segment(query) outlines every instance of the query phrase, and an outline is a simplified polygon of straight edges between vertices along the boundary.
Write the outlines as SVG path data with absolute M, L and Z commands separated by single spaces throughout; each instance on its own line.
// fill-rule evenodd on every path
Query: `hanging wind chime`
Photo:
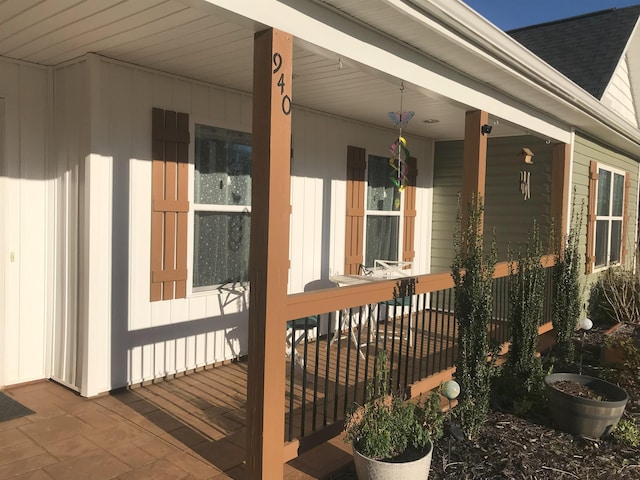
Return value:
M 389 161 L 389 165 L 393 168 L 389 178 L 399 192 L 403 191 L 407 184 L 408 162 L 410 155 L 407 145 L 406 139 L 402 135 L 402 130 L 414 116 L 415 112 L 411 111 L 407 112 L 403 112 L 403 98 L 404 84 L 402 83 L 400 89 L 400 110 L 397 112 L 389 112 L 388 115 L 394 124 L 399 127 L 399 131 L 398 138 L 390 145 L 390 151 L 392 155 Z

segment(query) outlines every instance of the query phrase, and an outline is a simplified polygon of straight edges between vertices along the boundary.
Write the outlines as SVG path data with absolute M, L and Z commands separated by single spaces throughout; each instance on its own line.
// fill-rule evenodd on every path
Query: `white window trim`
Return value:
M 399 218 L 398 226 L 399 230 L 398 235 L 398 244 L 397 259 L 402 260 L 404 240 L 404 216 L 405 198 L 404 191 L 400 192 L 400 206 L 398 211 L 390 211 L 370 210 L 367 208 L 368 202 L 368 185 L 369 159 L 371 156 L 384 158 L 388 158 L 388 155 L 373 153 L 366 153 L 366 160 L 364 194 L 364 212 L 363 235 L 363 248 L 362 252 L 363 264 L 366 263 L 367 254 L 366 250 L 367 244 L 367 220 L 369 216 L 398 216 Z M 367 267 L 373 267 L 373 265 L 364 265 Z M 388 259 L 379 259 L 382 260 L 390 260 Z
M 237 125 L 229 125 L 204 118 L 194 118 L 191 114 L 189 129 L 190 135 L 189 154 L 188 177 L 189 186 L 188 193 L 189 206 L 187 236 L 187 267 L 188 271 L 187 280 L 187 298 L 196 297 L 228 294 L 228 287 L 222 289 L 220 285 L 193 287 L 194 257 L 194 236 L 195 232 L 194 223 L 196 211 L 239 212 L 251 212 L 251 205 L 222 205 L 196 204 L 194 183 L 195 179 L 195 133 L 197 124 L 251 134 L 252 132 Z M 234 283 L 233 292 L 244 292 L 249 290 L 249 281 Z
M 593 260 L 593 273 L 601 272 L 612 266 L 620 265 L 621 262 L 610 263 L 611 245 L 611 220 L 619 220 L 623 222 L 623 232 L 624 230 L 624 201 L 626 185 L 623 182 L 623 210 L 621 216 L 609 215 L 597 215 L 598 205 L 598 195 L 600 183 L 600 169 L 611 172 L 610 207 L 610 213 L 613 205 L 613 183 L 615 174 L 621 175 L 625 180 L 627 172 L 599 162 L 596 165 L 598 176 L 595 190 L 596 194 L 595 205 L 593 231 L 593 249 L 591 253 Z M 609 225 L 606 254 L 606 260 L 604 265 L 596 265 L 596 258 L 597 232 L 597 224 L 598 220 L 609 220 Z M 622 249 L 625 239 L 621 238 L 620 255 L 622 258 Z

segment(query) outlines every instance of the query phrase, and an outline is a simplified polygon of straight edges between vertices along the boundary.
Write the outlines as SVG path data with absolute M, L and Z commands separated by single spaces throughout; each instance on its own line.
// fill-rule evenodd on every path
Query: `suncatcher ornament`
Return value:
M 398 191 L 402 192 L 406 186 L 407 182 L 408 164 L 410 153 L 406 145 L 406 140 L 402 135 L 402 129 L 414 117 L 415 111 L 404 112 L 402 109 L 402 100 L 404 85 L 402 82 L 400 89 L 400 110 L 397 112 L 389 112 L 388 115 L 392 122 L 399 127 L 399 131 L 398 138 L 391 144 L 390 149 L 392 156 L 389 160 L 389 165 L 393 168 L 389 178 Z

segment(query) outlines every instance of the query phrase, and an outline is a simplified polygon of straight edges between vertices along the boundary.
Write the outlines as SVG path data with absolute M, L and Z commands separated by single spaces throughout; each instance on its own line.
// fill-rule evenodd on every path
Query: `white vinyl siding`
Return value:
M 635 103 L 630 81 L 628 60 L 626 54 L 621 60 L 613 76 L 602 97 L 601 102 L 609 107 L 616 113 L 624 118 L 637 128 L 639 124 L 639 114 L 638 110 L 640 106 Z
M 96 61 L 88 72 L 93 82 L 91 116 L 100 122 L 92 132 L 92 150 L 107 153 L 113 160 L 110 174 L 99 180 L 112 189 L 112 197 L 105 197 L 102 202 L 112 202 L 112 234 L 96 241 L 95 249 L 103 247 L 111 252 L 111 290 L 100 293 L 111 297 L 110 325 L 101 358 L 91 358 L 104 366 L 99 380 L 107 389 L 140 382 L 238 357 L 247 353 L 249 291 L 245 288 L 225 288 L 191 293 L 188 298 L 157 302 L 149 302 L 150 262 L 151 159 L 151 107 L 188 113 L 193 122 L 250 133 L 252 125 L 252 104 L 250 96 L 92 55 Z M 344 237 L 346 185 L 346 145 L 362 145 L 369 152 L 387 152 L 397 133 L 392 128 L 382 129 L 302 109 L 295 109 L 293 116 L 292 200 L 289 287 L 290 294 L 330 286 L 329 273 L 341 273 L 344 263 Z M 423 273 L 429 267 L 426 252 L 430 222 L 430 194 L 427 189 L 430 169 L 431 142 L 407 135 L 411 155 L 419 159 L 418 191 L 416 207 L 420 214 L 416 221 L 416 268 Z M 190 228 L 188 244 L 193 245 L 193 232 Z
M 0 161 L 0 236 L 0 255 L 2 259 L 0 271 L 2 292 L 0 296 L 0 386 L 32 381 L 46 377 L 48 364 L 46 340 L 50 318 L 52 278 L 51 252 L 53 225 L 51 221 L 51 182 L 47 151 L 50 119 L 48 69 L 0 58 L 0 97 L 3 107 L 2 118 L 4 143 Z

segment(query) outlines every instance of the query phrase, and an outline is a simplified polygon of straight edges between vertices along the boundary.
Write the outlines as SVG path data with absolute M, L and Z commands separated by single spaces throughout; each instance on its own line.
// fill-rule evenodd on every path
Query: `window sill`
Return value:
M 249 282 L 240 282 L 238 283 L 221 285 L 209 287 L 197 287 L 192 289 L 190 297 L 213 296 L 217 295 L 234 294 L 241 294 L 249 291 Z

